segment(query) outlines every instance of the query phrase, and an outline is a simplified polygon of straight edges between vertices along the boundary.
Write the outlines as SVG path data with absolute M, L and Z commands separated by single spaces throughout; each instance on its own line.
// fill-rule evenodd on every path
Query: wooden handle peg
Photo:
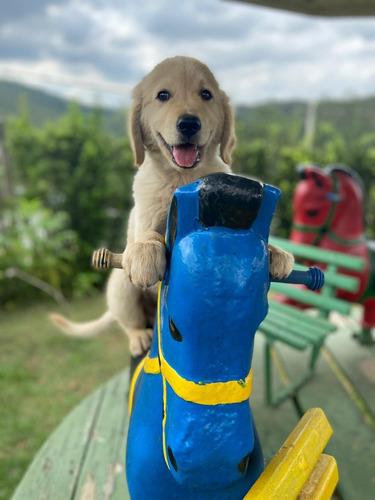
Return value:
M 122 259 L 123 255 L 110 252 L 107 248 L 103 248 L 94 251 L 92 258 L 92 265 L 95 269 L 104 270 L 102 269 L 117 268 L 122 269 Z

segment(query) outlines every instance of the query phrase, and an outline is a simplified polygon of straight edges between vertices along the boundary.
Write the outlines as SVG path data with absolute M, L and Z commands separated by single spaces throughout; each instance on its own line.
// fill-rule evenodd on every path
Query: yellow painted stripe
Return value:
M 314 408 L 307 411 L 273 459 L 245 497 L 244 500 L 295 500 L 315 466 L 322 452 L 332 433 L 332 429 L 323 411 L 319 408 Z
M 131 415 L 133 406 L 133 398 L 135 385 L 139 375 L 141 371 L 144 366 L 146 357 L 139 364 L 136 369 L 133 375 L 130 386 L 129 395 L 129 415 Z
M 157 358 L 150 358 L 147 356 L 145 360 L 145 362 L 144 369 L 145 373 L 154 374 L 159 374 L 160 372 L 160 368 L 159 359 Z
M 170 469 L 170 468 L 167 456 L 166 443 L 165 429 L 167 414 L 167 410 L 166 412 L 167 407 L 166 396 L 167 398 L 166 389 L 166 382 L 164 377 L 162 381 L 163 385 L 163 419 L 162 423 L 163 433 L 163 453 L 166 465 L 167 465 L 168 469 Z
M 166 382 L 164 377 L 162 375 L 163 391 L 163 412 L 162 429 L 163 437 L 162 435 L 163 443 L 163 451 L 164 459 L 168 469 L 170 469 L 168 460 L 167 455 L 166 446 L 166 442 L 165 429 L 167 413 L 166 410 L 167 406 L 166 397 Z M 162 283 L 160 280 L 158 290 L 157 313 L 158 313 L 157 318 L 158 343 L 158 349 L 160 357 L 161 349 L 161 331 L 160 327 L 161 319 L 161 309 L 160 305 L 161 299 L 161 293 Z
M 252 369 L 244 380 L 237 380 L 224 382 L 202 383 L 197 383 L 183 378 L 169 365 L 165 359 L 161 355 L 161 370 L 162 374 L 174 391 L 181 399 L 203 405 L 212 405 L 238 403 L 242 402 L 248 399 L 251 393 L 252 385 Z
M 300 492 L 296 500 L 330 500 L 338 482 L 338 469 L 336 461 L 332 456 L 322 454 L 319 459 L 313 471 Z

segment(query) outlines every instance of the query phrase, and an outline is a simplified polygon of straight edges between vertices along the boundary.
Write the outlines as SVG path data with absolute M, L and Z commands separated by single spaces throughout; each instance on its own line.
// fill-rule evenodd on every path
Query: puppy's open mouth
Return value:
M 160 134 L 159 134 L 164 144 L 168 150 L 172 157 L 172 161 L 178 166 L 182 168 L 191 168 L 201 161 L 201 151 L 202 147 L 194 144 L 188 143 L 172 146 L 168 144 Z

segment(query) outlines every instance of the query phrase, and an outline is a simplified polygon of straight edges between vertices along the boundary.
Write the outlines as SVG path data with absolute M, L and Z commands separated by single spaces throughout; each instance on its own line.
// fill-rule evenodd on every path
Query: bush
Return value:
M 125 222 L 132 203 L 132 180 L 134 169 L 128 139 L 113 139 L 102 132 L 100 112 L 96 112 L 85 119 L 77 107 L 72 105 L 69 113 L 55 123 L 48 124 L 40 130 L 31 126 L 25 113 L 18 117 L 12 117 L 7 124 L 6 144 L 13 172 L 13 192 L 2 217 L 2 224 L 6 231 L 2 238 L 6 240 L 7 264 L 16 265 L 55 286 L 61 287 L 69 295 L 75 293 L 82 296 L 103 282 L 105 276 L 92 270 L 90 266 L 92 253 L 95 248 L 105 246 L 122 251 L 125 245 Z M 2 291 L 3 296 L 8 296 L 8 300 L 27 295 L 25 287 L 14 284 Z M 5 261 L 0 268 L 5 269 Z

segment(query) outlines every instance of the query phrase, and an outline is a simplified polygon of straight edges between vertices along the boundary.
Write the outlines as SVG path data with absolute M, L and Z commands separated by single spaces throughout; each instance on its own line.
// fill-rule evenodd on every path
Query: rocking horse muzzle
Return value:
M 171 388 L 167 386 L 167 404 L 165 428 L 165 439 L 167 463 L 171 473 L 178 483 L 185 486 L 211 490 L 225 488 L 242 479 L 247 472 L 250 456 L 254 449 L 255 442 L 252 425 L 252 418 L 248 401 L 230 405 L 202 406 L 198 408 L 196 404 L 187 402 L 175 396 Z M 177 416 L 183 415 L 185 419 L 179 420 L 178 425 L 168 424 L 176 421 Z M 212 427 L 213 419 L 221 424 Z

